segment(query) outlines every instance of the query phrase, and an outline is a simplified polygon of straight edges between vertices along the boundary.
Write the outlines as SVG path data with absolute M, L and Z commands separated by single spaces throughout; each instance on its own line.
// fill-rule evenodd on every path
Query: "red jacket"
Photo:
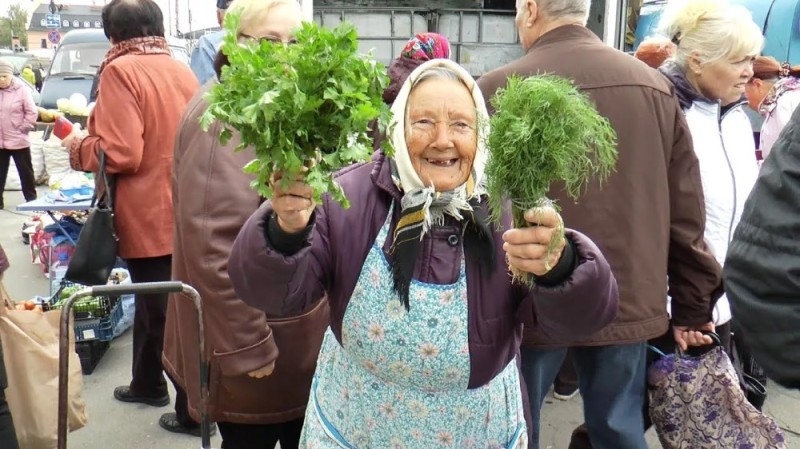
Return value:
M 103 149 L 107 156 L 107 172 L 116 175 L 115 224 L 119 242 L 119 255 L 124 258 L 149 258 L 172 254 L 173 223 L 171 177 L 174 140 L 179 121 L 187 104 L 200 86 L 189 67 L 167 55 L 153 55 L 128 55 L 117 58 L 106 67 L 100 77 L 98 100 L 88 122 L 89 136 L 84 139 L 78 151 L 71 153 L 70 159 L 74 169 L 94 172 L 98 170 L 98 150 Z

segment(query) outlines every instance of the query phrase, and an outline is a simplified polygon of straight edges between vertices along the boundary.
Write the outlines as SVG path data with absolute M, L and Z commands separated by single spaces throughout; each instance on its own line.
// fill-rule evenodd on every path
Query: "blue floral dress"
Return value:
M 527 448 L 527 438 L 517 366 L 513 361 L 488 384 L 476 389 L 467 389 L 470 373 L 467 319 L 468 315 L 465 267 L 462 259 L 459 279 L 453 285 L 435 285 L 412 281 L 410 291 L 411 309 L 407 312 L 394 292 L 391 271 L 381 245 L 388 236 L 391 211 L 368 255 L 343 320 L 341 346 L 329 328 L 324 338 L 305 418 L 305 425 L 300 446 L 307 449 L 430 448 L 486 449 Z

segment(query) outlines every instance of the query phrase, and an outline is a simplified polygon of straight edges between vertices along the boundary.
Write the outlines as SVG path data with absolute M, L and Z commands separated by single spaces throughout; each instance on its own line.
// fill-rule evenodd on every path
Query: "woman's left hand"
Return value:
M 559 261 L 566 243 L 564 236 L 564 230 L 563 221 L 559 213 L 551 207 L 542 207 L 528 210 L 525 215 L 525 219 L 533 226 L 527 228 L 511 229 L 503 234 L 504 245 L 503 246 L 509 266 L 518 270 L 540 276 L 547 274 Z

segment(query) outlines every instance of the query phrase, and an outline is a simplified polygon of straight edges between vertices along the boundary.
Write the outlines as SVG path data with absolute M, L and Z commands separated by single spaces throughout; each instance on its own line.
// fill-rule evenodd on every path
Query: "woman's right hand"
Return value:
M 272 202 L 273 210 L 277 217 L 278 224 L 283 231 L 291 234 L 301 232 L 307 227 L 314 209 L 316 205 L 313 199 L 313 192 L 310 186 L 304 182 L 303 176 L 300 175 L 286 187 L 282 181 L 283 173 L 275 173 L 270 180 L 270 186 L 273 192 Z

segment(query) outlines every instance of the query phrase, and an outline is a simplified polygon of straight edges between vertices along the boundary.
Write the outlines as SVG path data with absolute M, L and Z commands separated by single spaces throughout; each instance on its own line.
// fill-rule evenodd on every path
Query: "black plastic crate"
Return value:
M 106 352 L 110 345 L 109 341 L 95 340 L 88 341 L 76 342 L 75 348 L 80 360 L 83 373 L 87 375 L 92 374 L 99 362 Z

